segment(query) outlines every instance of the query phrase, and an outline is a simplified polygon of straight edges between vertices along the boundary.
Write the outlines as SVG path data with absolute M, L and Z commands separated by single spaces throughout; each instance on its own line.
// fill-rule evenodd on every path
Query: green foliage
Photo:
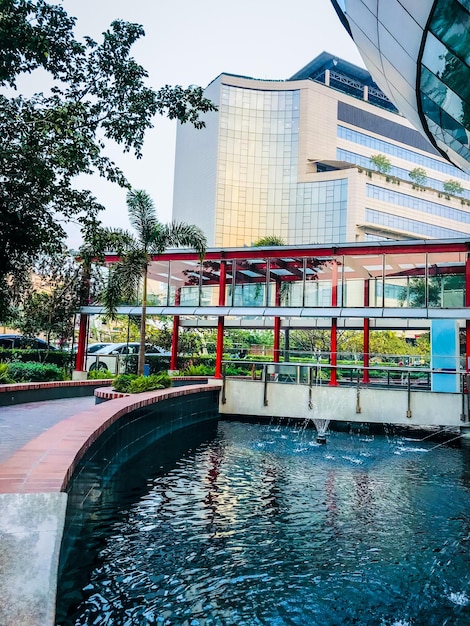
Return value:
M 12 349 L 0 348 L 0 362 L 8 362 L 12 361 L 17 362 L 41 362 L 50 364 L 54 364 L 61 368 L 67 368 L 73 364 L 74 355 L 64 351 L 54 350 L 49 351 L 45 350 L 23 349 Z
M 377 171 L 383 174 L 388 174 L 391 170 L 391 161 L 384 154 L 380 154 L 370 156 L 370 161 Z
M 107 370 L 106 370 L 95 369 L 88 372 L 88 379 L 90 380 L 111 379 L 115 376 L 111 371 Z
M 215 367 L 203 364 L 195 365 L 191 364 L 179 373 L 183 376 L 213 376 L 215 372 Z
M 16 382 L 43 382 L 64 380 L 64 373 L 62 369 L 55 365 L 35 362 L 12 362 L 7 364 L 8 368 L 8 376 Z
M 282 237 L 275 235 L 266 235 L 268 236 L 262 237 L 252 244 L 255 247 L 278 246 L 282 246 L 287 245 L 285 241 Z
M 120 374 L 116 376 L 113 382 L 113 389 L 121 393 L 128 393 L 129 391 L 130 385 L 133 380 L 137 378 L 136 374 Z
M 9 375 L 8 368 L 8 364 L 6 363 L 0 363 L 0 384 L 9 384 L 15 382 Z
M 0 319 L 5 319 L 16 284 L 20 284 L 31 268 L 31 260 L 40 253 L 50 254 L 60 252 L 65 238 L 64 222 L 74 220 L 86 229 L 96 225 L 101 206 L 88 190 L 75 187 L 78 175 L 95 173 L 112 182 L 128 188 L 126 176 L 106 154 L 106 146 L 114 142 L 125 152 L 132 152 L 140 158 L 146 132 L 153 124 L 155 115 L 164 115 L 199 128 L 205 126 L 199 115 L 216 109 L 205 97 L 200 87 L 165 86 L 157 91 L 146 85 L 148 72 L 131 57 L 132 45 L 145 34 L 142 26 L 118 20 L 112 22 L 99 43 L 88 37 L 80 41 L 74 35 L 75 19 L 68 16 L 62 6 L 41 0 L 2 0 L 0 26 L 0 86 L 19 89 L 19 78 L 39 70 L 47 73 L 44 85 L 52 85 L 48 92 L 29 95 L 3 89 L 0 99 L 0 130 L 2 138 L 0 165 L 2 180 L 0 191 L 2 246 L 0 250 Z
M 424 186 L 426 183 L 428 178 L 427 173 L 425 169 L 420 167 L 417 167 L 412 170 L 408 174 L 410 179 L 417 185 Z
M 178 351 L 182 354 L 200 354 L 204 348 L 204 335 L 198 330 L 180 328 L 178 339 Z M 147 327 L 146 337 L 148 342 L 153 345 L 161 347 L 165 350 L 170 351 L 172 347 L 173 329 L 171 322 L 162 324 L 164 325 L 160 328 Z
M 443 189 L 445 193 L 455 195 L 459 195 L 463 194 L 464 190 L 464 189 L 460 182 L 455 180 L 449 179 L 443 183 Z
M 152 256 L 161 254 L 169 247 L 185 246 L 194 248 L 202 259 L 206 251 L 207 240 L 203 232 L 197 226 L 174 222 L 167 225 L 160 223 L 157 218 L 155 206 L 149 194 L 142 190 L 130 190 L 127 195 L 127 203 L 130 221 L 138 236 L 128 235 L 129 243 L 123 251 L 120 261 L 116 263 L 110 268 L 107 286 L 103 295 L 103 300 L 108 316 L 115 317 L 118 305 L 123 301 L 128 303 L 135 300 L 137 292 L 142 280 L 140 346 L 137 369 L 137 374 L 142 374 L 144 369 L 145 355 L 148 269 Z
M 162 372 L 149 376 L 138 376 L 131 374 L 122 374 L 116 377 L 113 383 L 113 388 L 117 391 L 123 393 L 138 393 L 170 387 L 172 382 L 168 374 Z
M 172 383 L 171 379 L 166 373 L 162 372 L 160 373 L 148 376 L 138 376 L 132 380 L 129 389 L 129 393 L 139 393 L 147 391 L 151 391 L 170 387 Z

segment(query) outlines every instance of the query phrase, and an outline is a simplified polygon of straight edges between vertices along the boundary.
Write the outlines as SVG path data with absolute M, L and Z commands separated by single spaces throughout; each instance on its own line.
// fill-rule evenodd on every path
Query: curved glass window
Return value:
M 467 65 L 470 61 L 470 13 L 458 0 L 440 0 L 436 5 L 433 14 L 430 29 L 440 40 L 444 42 L 447 48 L 451 50 L 461 58 Z
M 430 133 L 441 142 L 469 162 L 470 128 L 470 2 L 466 0 L 439 0 L 435 5 L 431 18 L 421 61 L 420 98 L 423 113 Z

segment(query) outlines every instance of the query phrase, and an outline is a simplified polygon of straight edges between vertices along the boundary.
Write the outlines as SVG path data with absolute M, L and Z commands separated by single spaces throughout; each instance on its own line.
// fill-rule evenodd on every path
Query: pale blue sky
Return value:
M 149 83 L 156 88 L 168 84 L 197 84 L 204 87 L 220 73 L 225 72 L 269 79 L 286 79 L 305 65 L 321 52 L 325 50 L 359 65 L 363 64 L 355 46 L 340 23 L 329 0 L 292 0 L 285 2 L 262 0 L 239 0 L 235 2 L 224 2 L 220 0 L 179 1 L 145 0 L 64 0 L 63 5 L 69 14 L 78 17 L 76 33 L 80 36 L 87 34 L 97 39 L 113 19 L 119 18 L 143 24 L 147 36 L 135 45 L 134 56 L 149 71 Z M 146 140 L 142 159 L 138 161 L 131 155 L 121 155 L 118 150 L 111 150 L 109 154 L 121 165 L 133 187 L 147 190 L 153 196 L 161 221 L 171 221 L 176 123 L 158 117 Z M 80 181 L 91 189 L 99 201 L 107 207 L 101 218 L 105 225 L 128 228 L 124 190 L 97 178 Z M 70 245 L 77 246 L 77 235 L 71 234 Z

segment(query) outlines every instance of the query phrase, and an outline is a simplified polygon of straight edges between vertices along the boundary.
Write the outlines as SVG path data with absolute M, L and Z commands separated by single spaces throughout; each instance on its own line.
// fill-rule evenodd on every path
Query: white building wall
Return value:
M 173 220 L 196 224 L 203 230 L 208 240 L 208 246 L 214 246 L 216 199 L 216 188 L 218 153 L 218 130 L 219 118 L 217 112 L 211 112 L 200 117 L 206 122 L 206 128 L 196 129 L 189 123 L 179 124 L 177 130 L 173 201 Z M 205 96 L 218 106 L 219 102 L 220 80 L 216 79 L 205 91 Z

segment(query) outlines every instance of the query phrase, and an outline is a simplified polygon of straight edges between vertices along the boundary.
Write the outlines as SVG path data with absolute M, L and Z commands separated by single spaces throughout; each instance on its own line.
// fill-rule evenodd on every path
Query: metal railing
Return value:
M 249 362 L 228 360 L 223 362 L 223 375 L 222 404 L 226 403 L 226 379 L 234 377 L 227 374 L 227 367 L 236 363 L 243 366 L 246 372 L 245 380 L 262 382 L 264 387 L 263 400 L 264 406 L 268 406 L 268 387 L 271 383 L 304 385 L 309 387 L 309 404 L 312 398 L 312 389 L 317 386 L 328 385 L 332 382 L 331 372 L 336 369 L 335 386 L 356 386 L 357 392 L 356 413 L 360 413 L 360 390 L 368 388 L 401 389 L 407 391 L 407 417 L 411 419 L 411 396 L 413 392 L 436 390 L 433 384 L 433 375 L 439 375 L 442 389 L 442 381 L 449 376 L 457 377 L 454 391 L 450 390 L 446 393 L 459 393 L 461 397 L 461 409 L 460 420 L 466 423 L 470 422 L 470 372 L 444 368 L 387 366 L 371 366 L 340 364 L 336 365 L 316 363 L 312 364 L 298 363 Z

